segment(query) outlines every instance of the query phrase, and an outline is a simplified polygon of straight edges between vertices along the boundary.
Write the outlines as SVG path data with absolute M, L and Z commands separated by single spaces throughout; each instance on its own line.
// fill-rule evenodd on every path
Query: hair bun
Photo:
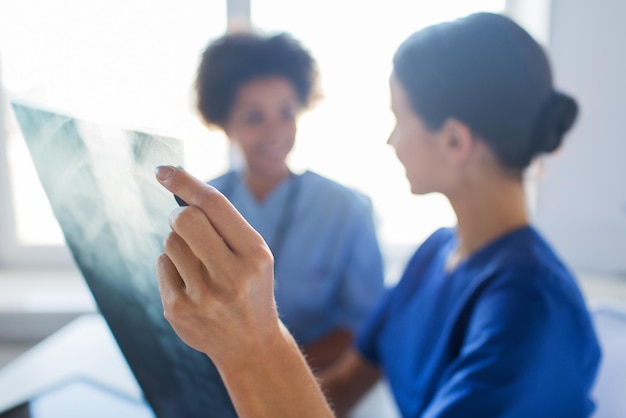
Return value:
M 578 105 L 574 99 L 558 91 L 554 91 L 551 96 L 542 108 L 535 130 L 533 138 L 533 154 L 542 152 L 549 153 L 557 149 L 562 142 L 563 136 L 572 126 L 578 114 Z

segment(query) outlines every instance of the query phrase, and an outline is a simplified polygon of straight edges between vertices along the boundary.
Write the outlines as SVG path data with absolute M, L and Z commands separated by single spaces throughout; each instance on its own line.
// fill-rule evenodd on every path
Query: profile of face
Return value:
M 442 183 L 446 176 L 445 170 L 447 159 L 445 153 L 446 142 L 444 136 L 444 130 L 436 131 L 431 131 L 413 109 L 410 103 L 408 95 L 396 77 L 392 75 L 390 80 L 391 108 L 396 120 L 395 126 L 388 139 L 387 143 L 393 147 L 399 160 L 405 168 L 407 178 L 410 182 L 412 194 L 420 194 L 441 191 Z
M 265 78 L 254 79 L 241 86 L 238 90 L 228 118 L 224 127 L 227 135 L 240 148 L 246 161 L 248 170 L 255 173 L 265 175 L 279 174 L 286 169 L 286 159 L 294 145 L 297 128 L 296 124 L 299 113 L 302 107 L 293 84 L 287 78 L 277 76 Z

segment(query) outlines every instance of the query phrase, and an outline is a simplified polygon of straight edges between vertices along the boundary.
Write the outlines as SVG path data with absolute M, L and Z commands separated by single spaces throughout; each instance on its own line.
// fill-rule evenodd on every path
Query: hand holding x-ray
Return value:
M 184 171 L 168 166 L 159 166 L 156 171 L 157 179 L 169 190 L 190 205 L 175 209 L 170 216 L 171 231 L 164 240 L 164 252 L 157 261 L 157 274 L 165 316 L 182 340 L 194 348 L 207 354 L 213 361 L 219 370 L 239 417 L 256 417 L 260 416 L 321 418 L 334 416 L 296 343 L 279 320 L 273 294 L 273 257 L 265 241 L 247 222 L 222 194 L 212 187 L 200 182 Z
M 184 171 L 168 166 L 162 166 L 156 169 L 157 179 L 170 191 L 188 202 L 189 206 L 175 209 L 170 216 L 171 231 L 164 240 L 164 253 L 157 262 L 157 272 L 165 316 L 180 337 L 190 346 L 209 355 L 216 364 L 232 359 L 236 360 L 251 355 L 275 333 L 281 332 L 273 294 L 273 257 L 263 238 L 253 229 L 223 195 L 213 188 L 199 181 Z

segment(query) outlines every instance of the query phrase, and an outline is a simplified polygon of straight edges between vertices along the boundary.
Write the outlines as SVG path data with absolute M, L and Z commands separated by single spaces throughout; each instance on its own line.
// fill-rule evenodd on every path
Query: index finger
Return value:
M 260 245 L 265 245 L 263 238 L 248 223 L 232 204 L 215 188 L 202 182 L 183 170 L 177 169 L 171 166 L 160 166 L 155 169 L 157 180 L 168 190 L 178 196 L 190 205 L 198 207 L 204 214 L 212 226 L 221 237 L 229 248 L 236 253 L 246 253 L 250 250 L 256 248 Z

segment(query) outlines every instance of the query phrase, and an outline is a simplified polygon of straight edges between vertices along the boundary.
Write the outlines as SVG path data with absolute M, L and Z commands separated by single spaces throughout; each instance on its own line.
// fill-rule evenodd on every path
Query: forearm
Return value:
M 314 418 L 335 417 L 327 403 L 318 384 L 294 340 L 283 327 L 276 337 L 269 340 L 267 345 L 259 348 L 257 352 L 240 361 L 217 365 L 239 417 L 244 418 L 253 417 L 292 418 L 290 417 Z

